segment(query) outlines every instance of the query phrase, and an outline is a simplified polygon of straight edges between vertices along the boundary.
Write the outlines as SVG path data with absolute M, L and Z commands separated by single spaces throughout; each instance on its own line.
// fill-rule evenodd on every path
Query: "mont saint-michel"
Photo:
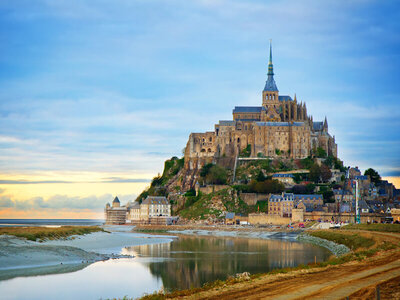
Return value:
M 274 79 L 274 72 L 272 58 L 272 45 L 270 49 L 268 68 L 268 77 L 264 88 L 260 94 L 261 106 L 236 106 L 233 110 L 233 120 L 220 120 L 213 132 L 197 133 L 191 133 L 185 149 L 185 169 L 194 171 L 189 185 L 193 185 L 194 173 L 207 163 L 216 162 L 222 159 L 238 157 L 240 153 L 246 150 L 251 158 L 279 158 L 302 159 L 315 154 L 318 148 L 322 149 L 329 155 L 337 157 L 337 145 L 334 138 L 328 132 L 328 122 L 326 117 L 324 121 L 315 121 L 307 113 L 306 102 L 298 101 L 296 96 L 280 95 L 277 85 Z
M 116 196 L 111 206 L 108 202 L 105 208 L 106 221 L 110 224 L 168 224 L 200 222 L 216 224 L 271 224 L 284 225 L 307 220 L 320 220 L 340 222 L 378 222 L 392 219 L 392 215 L 396 215 L 396 204 L 390 204 L 396 197 L 397 191 L 391 183 L 381 180 L 379 174 L 371 168 L 362 173 L 357 166 L 346 167 L 338 156 L 338 146 L 335 141 L 335 137 L 329 134 L 327 118 L 315 121 L 307 112 L 306 102 L 297 100 L 297 96 L 281 95 L 275 82 L 272 55 L 272 46 L 270 44 L 266 83 L 260 93 L 260 106 L 235 106 L 232 112 L 232 120 L 220 120 L 214 127 L 214 131 L 199 133 L 190 133 L 182 158 L 174 157 L 165 162 L 163 173 L 152 180 L 151 185 L 135 199 L 122 206 Z

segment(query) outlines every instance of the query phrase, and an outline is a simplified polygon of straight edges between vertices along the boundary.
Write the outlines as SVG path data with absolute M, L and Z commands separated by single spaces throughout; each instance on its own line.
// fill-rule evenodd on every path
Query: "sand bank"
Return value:
M 80 236 L 73 236 L 66 239 L 58 240 L 50 240 L 43 242 L 35 242 L 11 236 L 0 236 L 0 280 L 8 279 L 19 276 L 27 276 L 76 271 L 85 267 L 93 262 L 115 258 L 126 257 L 130 255 L 122 255 L 121 252 L 124 247 L 147 244 L 169 242 L 174 238 L 166 236 L 160 237 L 136 233 L 124 232 L 131 228 L 120 230 L 117 226 L 114 231 L 108 232 L 96 232 L 91 234 Z M 107 228 L 107 230 L 114 230 L 114 228 Z

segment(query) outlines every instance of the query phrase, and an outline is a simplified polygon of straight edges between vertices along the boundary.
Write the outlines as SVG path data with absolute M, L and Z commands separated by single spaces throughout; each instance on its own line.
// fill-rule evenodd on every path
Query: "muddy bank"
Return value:
M 124 247 L 147 244 L 170 242 L 173 237 L 159 237 L 155 236 L 149 237 L 143 234 L 134 233 L 121 231 L 116 228 L 116 232 L 97 232 L 82 236 L 72 236 L 66 239 L 54 240 L 50 240 L 42 242 L 35 242 L 20 238 L 4 235 L 0 236 L 0 280 L 8 279 L 21 276 L 28 276 L 49 274 L 71 272 L 84 268 L 94 262 L 116 258 L 129 257 L 133 257 L 130 255 L 122 255 L 121 252 Z

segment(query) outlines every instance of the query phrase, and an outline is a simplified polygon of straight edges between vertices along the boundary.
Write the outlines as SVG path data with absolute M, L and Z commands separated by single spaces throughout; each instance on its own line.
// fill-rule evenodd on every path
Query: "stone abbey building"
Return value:
M 327 154 L 337 157 L 337 146 L 334 138 L 328 132 L 328 124 L 326 119 L 322 122 L 314 122 L 312 117 L 307 114 L 306 103 L 298 102 L 295 94 L 294 99 L 289 96 L 280 94 L 274 79 L 272 59 L 272 48 L 270 45 L 270 54 L 268 66 L 268 77 L 262 93 L 262 106 L 236 106 L 233 110 L 233 120 L 221 120 L 215 126 L 215 131 L 202 133 L 191 133 L 185 151 L 185 169 L 190 170 L 200 169 L 206 163 L 215 162 L 222 158 L 236 158 L 245 149 L 250 149 L 250 157 L 286 158 L 301 159 L 309 156 L 319 147 L 325 150 Z

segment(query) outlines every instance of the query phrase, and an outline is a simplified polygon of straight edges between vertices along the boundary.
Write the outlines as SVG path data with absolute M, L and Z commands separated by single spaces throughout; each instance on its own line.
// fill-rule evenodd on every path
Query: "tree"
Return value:
M 364 173 L 364 175 L 369 176 L 372 182 L 376 185 L 378 185 L 380 183 L 381 179 L 381 177 L 377 171 L 371 168 L 368 168 Z
M 331 179 L 332 175 L 332 174 L 329 167 L 324 164 L 322 164 L 320 168 L 320 172 L 321 178 L 323 182 L 327 182 Z
M 292 189 L 292 193 L 297 194 L 305 194 L 307 193 L 307 189 L 305 185 L 294 185 Z
M 314 163 L 313 159 L 310 157 L 306 157 L 308 158 L 305 158 L 301 160 L 301 164 L 302 168 L 306 169 L 310 169 Z
M 266 177 L 265 179 L 264 173 L 260 170 L 257 175 L 256 178 L 256 179 L 258 182 L 262 182 L 265 181 Z
M 331 156 L 329 156 L 325 159 L 323 163 L 330 168 L 331 168 L 334 163 L 334 157 L 330 155 Z
M 315 189 L 315 184 L 311 183 L 310 183 L 306 185 L 306 193 L 309 194 L 313 194 Z
M 284 185 L 278 181 L 276 180 L 272 180 L 268 179 L 262 182 L 257 182 L 256 180 L 252 180 L 249 185 L 252 192 L 268 194 L 266 193 L 280 193 L 284 191 Z
M 327 157 L 327 153 L 326 152 L 322 147 L 318 147 L 316 150 L 316 156 L 320 158 L 324 158 Z
M 310 181 L 312 181 L 316 183 L 318 183 L 320 179 L 321 175 L 321 171 L 319 165 L 316 163 L 314 163 L 310 169 L 309 177 Z
M 227 180 L 227 173 L 226 169 L 217 165 L 213 165 L 209 170 L 208 174 L 206 176 L 206 182 L 212 184 L 226 184 Z
M 207 163 L 209 164 L 204 165 L 200 171 L 200 176 L 205 178 L 209 172 L 210 170 L 214 165 L 211 163 Z

